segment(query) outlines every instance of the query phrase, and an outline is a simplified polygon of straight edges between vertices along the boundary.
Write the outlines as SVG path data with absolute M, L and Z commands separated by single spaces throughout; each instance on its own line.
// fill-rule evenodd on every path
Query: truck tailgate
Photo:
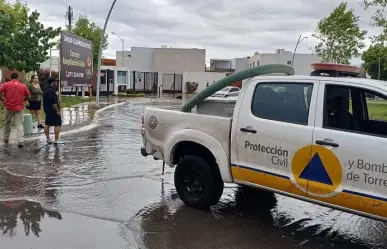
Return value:
M 192 129 L 206 133 L 218 141 L 222 146 L 229 159 L 230 143 L 230 138 L 232 118 L 221 117 L 217 116 L 203 115 L 192 113 L 188 113 L 177 111 L 153 108 L 148 108 L 145 109 L 144 119 L 145 131 L 145 139 L 151 143 L 164 156 L 164 147 L 169 138 L 175 132 L 186 129 Z

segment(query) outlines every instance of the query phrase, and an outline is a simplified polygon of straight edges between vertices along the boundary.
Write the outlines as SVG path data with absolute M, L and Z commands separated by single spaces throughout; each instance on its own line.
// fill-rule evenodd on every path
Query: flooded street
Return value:
M 345 248 L 356 249 L 365 248 L 380 249 L 387 248 L 387 225 L 384 223 L 281 196 L 254 190 L 244 190 L 234 185 L 227 185 L 220 203 L 209 211 L 200 211 L 185 206 L 177 196 L 173 183 L 174 169 L 166 167 L 165 175 L 161 176 L 162 161 L 141 157 L 140 150 L 142 142 L 140 133 L 142 109 L 152 103 L 139 101 L 114 107 L 100 113 L 97 127 L 87 132 L 72 134 L 64 137 L 65 144 L 58 147 L 45 145 L 44 140 L 26 142 L 25 149 L 19 150 L 12 146 L 0 145 L 0 244 L 2 249 L 120 249 L 127 248 L 160 249 L 222 248 L 243 249 L 260 248 L 264 249 L 299 248 Z M 162 108 L 178 108 L 177 102 L 173 100 L 161 102 Z

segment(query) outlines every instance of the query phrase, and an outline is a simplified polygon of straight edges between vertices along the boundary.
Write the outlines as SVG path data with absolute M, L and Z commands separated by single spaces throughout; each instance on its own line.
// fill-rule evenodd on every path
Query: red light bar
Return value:
M 318 76 L 323 76 L 320 74 L 327 74 L 332 77 L 355 77 L 364 78 L 366 77 L 366 73 L 364 69 L 363 68 L 350 65 L 343 64 L 327 63 L 315 63 L 310 65 L 313 69 L 313 73 L 312 71 L 311 75 Z

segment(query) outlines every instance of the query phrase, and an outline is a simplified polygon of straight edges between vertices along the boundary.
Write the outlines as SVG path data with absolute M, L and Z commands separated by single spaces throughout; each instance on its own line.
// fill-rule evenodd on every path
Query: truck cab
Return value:
M 222 194 L 224 182 L 235 183 L 244 186 L 259 188 L 311 202 L 382 220 L 387 220 L 387 159 L 384 155 L 387 151 L 387 83 L 358 77 L 326 77 L 320 76 L 261 76 L 252 78 L 245 83 L 239 94 L 231 118 L 150 108 L 145 109 L 143 128 L 144 146 L 141 153 L 145 156 L 151 155 L 163 160 L 170 166 L 177 166 L 175 170 L 175 187 L 180 198 L 188 205 L 199 208 L 204 208 L 216 204 Z

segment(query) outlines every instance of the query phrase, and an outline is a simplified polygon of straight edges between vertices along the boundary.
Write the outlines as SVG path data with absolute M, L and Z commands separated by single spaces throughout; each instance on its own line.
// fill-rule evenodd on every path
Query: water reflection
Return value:
M 48 204 L 53 205 L 57 205 L 58 203 L 58 188 L 61 184 L 60 176 L 59 176 L 61 161 L 60 149 L 57 145 L 53 147 L 54 153 L 53 157 L 51 160 L 50 155 L 50 150 L 47 149 L 44 154 L 43 160 L 46 162 L 46 168 L 47 166 L 45 177 L 43 178 L 44 180 L 43 185 L 44 183 L 44 196 Z M 48 163 L 51 161 L 52 160 L 52 163 Z
M 18 217 L 20 221 L 24 230 L 25 235 L 29 236 L 31 231 L 38 238 L 42 230 L 40 227 L 40 222 L 46 215 L 51 218 L 54 218 L 59 220 L 63 219 L 60 213 L 55 211 L 45 210 L 40 203 L 24 200 L 12 200 L 10 201 L 4 201 L 0 202 L 0 229 L 3 235 L 12 237 L 17 235 Z
M 142 209 L 127 225 L 131 229 L 138 230 L 145 248 L 151 249 L 156 248 L 160 249 L 165 248 L 171 249 L 178 248 L 236 248 L 240 249 L 254 248 L 254 245 L 264 248 L 306 248 L 310 249 L 321 248 L 345 248 L 356 249 L 371 248 L 385 249 L 384 237 L 383 233 L 372 233 L 374 243 L 368 243 L 363 238 L 349 237 L 345 234 L 329 229 L 320 229 L 321 225 L 305 226 L 306 220 L 294 221 L 293 217 L 285 213 L 278 213 L 278 198 L 285 198 L 268 192 L 245 188 L 239 188 L 226 191 L 225 196 L 218 205 L 207 211 L 201 211 L 193 209 L 181 203 L 173 190 L 159 202 L 150 207 Z M 136 228 L 136 224 L 140 224 L 140 228 Z M 302 211 L 302 206 L 297 208 Z

